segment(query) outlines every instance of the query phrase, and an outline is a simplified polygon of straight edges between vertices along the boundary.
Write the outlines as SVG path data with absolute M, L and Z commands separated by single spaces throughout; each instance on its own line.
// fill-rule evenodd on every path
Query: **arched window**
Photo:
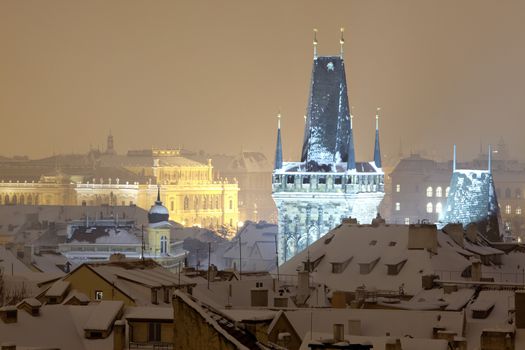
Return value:
M 160 253 L 163 254 L 167 254 L 167 237 L 165 236 L 161 236 L 160 241 Z
M 442 197 L 442 187 L 440 186 L 439 185 L 436 189 L 436 197 Z
M 188 196 L 185 196 L 184 199 L 184 210 L 189 210 L 189 200 Z
M 427 213 L 432 213 L 433 211 L 433 205 L 430 201 L 428 204 L 427 202 L 426 209 Z
M 511 205 L 507 204 L 505 207 L 505 212 L 506 214 L 510 214 L 511 212 Z
M 437 204 L 436 202 L 435 212 L 439 214 L 442 212 L 442 205 L 439 201 Z
M 15 205 L 16 205 L 18 204 L 17 197 L 16 195 L 13 195 L 11 203 Z
M 426 192 L 426 196 L 428 197 L 432 197 L 433 195 L 433 190 L 431 186 L 429 186 L 428 188 L 427 186 Z
M 170 210 L 173 211 L 174 211 L 174 201 L 175 200 L 171 199 L 170 204 Z
M 231 198 L 229 201 L 229 209 L 233 209 L 233 201 Z
M 445 193 L 445 197 L 449 197 L 450 187 L 446 187 Z
M 6 194 L 4 200 L 4 204 L 8 205 L 10 202 L 9 195 Z
M 205 195 L 203 199 L 203 209 L 206 210 L 208 209 L 208 199 L 206 195 Z
M 195 196 L 194 201 L 194 209 L 197 210 L 198 210 L 199 206 L 199 200 L 198 196 Z
M 32 195 L 30 194 L 27 199 L 27 203 L 28 205 L 32 205 L 33 203 Z
M 511 192 L 510 188 L 507 188 L 505 191 L 505 198 L 511 198 Z

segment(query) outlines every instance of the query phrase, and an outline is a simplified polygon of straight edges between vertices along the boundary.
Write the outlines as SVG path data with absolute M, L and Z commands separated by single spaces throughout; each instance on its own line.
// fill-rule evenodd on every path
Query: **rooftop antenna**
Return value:
M 317 58 L 317 47 L 318 43 L 317 38 L 317 29 L 315 28 L 313 29 L 314 35 L 313 43 L 314 49 L 314 60 L 318 59 Z
M 456 170 L 456 144 L 454 144 L 453 147 L 453 172 L 457 171 Z
M 343 58 L 344 50 L 343 51 L 344 41 L 344 29 L 342 26 L 340 29 L 340 57 Z
M 488 170 L 490 174 L 492 171 L 492 148 L 490 144 L 488 146 Z

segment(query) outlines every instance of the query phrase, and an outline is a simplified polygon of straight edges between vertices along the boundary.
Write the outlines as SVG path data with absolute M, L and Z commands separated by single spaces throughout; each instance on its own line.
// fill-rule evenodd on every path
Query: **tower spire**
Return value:
M 278 122 L 277 137 L 275 158 L 274 169 L 277 170 L 282 168 L 283 159 L 282 158 L 282 153 L 281 132 L 281 113 L 279 112 L 277 116 Z
M 343 58 L 344 50 L 344 29 L 342 26 L 340 29 L 340 57 Z
M 157 187 L 158 190 L 156 203 L 159 204 L 161 204 L 162 203 L 160 199 L 160 184 L 158 184 Z
M 313 29 L 314 35 L 313 43 L 314 53 L 314 60 L 318 59 L 317 58 L 317 47 L 318 43 L 317 38 L 317 29 L 315 28 Z
M 488 169 L 489 173 L 492 173 L 492 148 L 490 144 L 488 146 Z
M 375 138 L 374 159 L 375 165 L 378 169 L 382 167 L 381 158 L 380 146 L 379 137 L 379 111 L 382 109 L 379 107 L 377 107 L 376 112 L 376 127 Z
M 456 170 L 456 144 L 454 144 L 453 147 L 453 172 L 457 171 Z
M 355 156 L 355 152 L 353 140 L 353 119 L 354 117 L 352 113 L 350 113 L 350 126 L 348 144 L 348 151 L 347 168 L 348 172 L 350 170 L 356 169 Z

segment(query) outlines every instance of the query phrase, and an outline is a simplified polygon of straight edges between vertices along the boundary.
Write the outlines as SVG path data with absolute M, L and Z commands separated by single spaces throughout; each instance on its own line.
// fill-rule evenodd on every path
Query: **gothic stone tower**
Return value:
M 352 119 L 349 106 L 344 61 L 342 51 L 344 41 L 341 36 L 341 54 L 337 56 L 317 56 L 317 42 L 314 38 L 314 58 L 301 162 L 283 162 L 280 123 L 279 115 L 272 196 L 278 209 L 278 230 L 279 262 L 283 263 L 307 247 L 341 222 L 343 218 L 352 217 L 365 224 L 370 223 L 375 216 L 379 205 L 384 196 L 384 174 L 382 170 L 379 143 L 378 116 L 376 114 L 376 138 L 374 154 L 374 160 L 369 162 L 356 162 L 353 142 Z

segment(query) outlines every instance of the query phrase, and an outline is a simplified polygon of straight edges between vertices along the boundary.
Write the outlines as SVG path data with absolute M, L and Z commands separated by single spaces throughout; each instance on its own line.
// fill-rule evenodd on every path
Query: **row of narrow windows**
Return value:
M 185 196 L 184 199 L 184 207 L 183 205 L 184 210 L 188 210 L 192 209 L 196 210 L 203 209 L 205 210 L 210 209 L 221 209 L 220 202 L 220 196 L 203 196 L 202 198 L 198 196 L 193 197 L 192 201 L 189 196 Z M 233 199 L 230 198 L 228 204 L 229 210 L 233 209 Z M 170 205 L 170 209 L 171 211 L 175 210 L 175 204 L 174 200 L 171 200 Z
M 10 204 L 17 205 L 15 204 L 28 205 L 38 205 L 39 203 L 39 196 L 37 195 L 34 196 L 30 195 L 25 196 L 24 194 L 18 195 L 19 196 L 15 195 L 10 196 L 6 194 L 7 195 L 0 195 L 0 204 L 8 205 Z
M 355 176 L 350 176 L 346 178 L 346 184 L 381 184 L 382 180 L 380 175 L 357 175 Z M 336 185 L 341 185 L 345 182 L 343 176 L 333 176 L 333 183 Z M 300 176 L 302 184 L 310 184 L 312 181 L 310 175 L 303 175 L 305 176 Z M 295 184 L 295 175 L 286 175 L 285 179 L 287 184 Z M 316 176 L 318 184 L 326 184 L 328 177 L 326 176 Z M 279 183 L 281 182 L 281 175 L 275 175 L 274 182 Z

